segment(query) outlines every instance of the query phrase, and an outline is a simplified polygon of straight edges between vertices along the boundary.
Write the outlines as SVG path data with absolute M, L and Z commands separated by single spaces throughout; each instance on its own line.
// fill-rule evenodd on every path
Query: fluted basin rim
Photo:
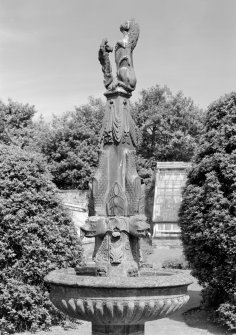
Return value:
M 72 287 L 111 288 L 128 288 L 126 289 L 135 288 L 159 288 L 176 287 L 189 285 L 193 282 L 189 274 L 184 273 L 180 271 L 176 272 L 166 271 L 153 271 L 153 275 L 149 275 L 147 276 L 143 275 L 139 277 L 119 277 L 113 278 L 109 277 L 87 276 L 80 276 L 76 275 L 74 269 L 69 268 L 67 269 L 61 269 L 55 270 L 49 273 L 45 278 L 45 282 L 56 285 L 63 285 Z M 158 273 L 162 273 L 162 275 L 158 276 Z

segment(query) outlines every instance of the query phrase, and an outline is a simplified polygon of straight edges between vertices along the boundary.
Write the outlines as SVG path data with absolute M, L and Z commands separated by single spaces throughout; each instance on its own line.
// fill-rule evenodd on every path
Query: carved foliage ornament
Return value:
M 136 130 L 134 122 L 130 114 L 130 110 L 129 99 L 121 97 L 116 97 L 116 99 L 109 99 L 106 106 L 102 129 L 101 132 L 101 139 L 103 142 L 103 144 L 113 144 L 125 143 L 132 144 L 137 147 L 137 141 Z

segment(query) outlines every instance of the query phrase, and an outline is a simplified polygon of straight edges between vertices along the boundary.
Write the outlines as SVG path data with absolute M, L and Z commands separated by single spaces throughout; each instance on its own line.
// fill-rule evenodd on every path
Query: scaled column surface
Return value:
M 92 182 L 89 199 L 89 218 L 81 229 L 86 237 L 95 237 L 95 248 L 93 257 L 96 264 L 96 274 L 100 276 L 138 276 L 138 271 L 140 260 L 139 238 L 146 235 L 149 228 L 144 212 L 144 188 L 137 173 L 135 161 L 135 148 L 137 144 L 135 124 L 130 114 L 130 104 L 129 99 L 136 85 L 136 78 L 133 66 L 133 52 L 139 36 L 139 26 L 133 19 L 127 21 L 119 27 L 124 37 L 115 45 L 115 60 L 117 68 L 116 78 L 113 78 L 109 55 L 113 50 L 109 45 L 106 38 L 102 42 L 99 51 L 99 58 L 104 76 L 104 85 L 107 90 L 105 94 L 107 100 L 101 135 L 101 147 L 98 167 Z

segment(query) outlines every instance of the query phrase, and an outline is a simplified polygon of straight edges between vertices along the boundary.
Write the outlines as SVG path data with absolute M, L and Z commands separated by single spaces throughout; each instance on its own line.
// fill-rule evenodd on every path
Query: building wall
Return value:
M 155 175 L 155 189 L 154 196 L 153 215 L 152 219 L 153 225 L 153 238 L 174 238 L 179 237 L 180 233 L 180 229 L 178 223 L 178 214 L 179 208 L 181 204 L 182 198 L 182 191 L 185 185 L 187 176 L 188 169 L 191 167 L 191 163 L 181 162 L 157 162 L 157 165 Z

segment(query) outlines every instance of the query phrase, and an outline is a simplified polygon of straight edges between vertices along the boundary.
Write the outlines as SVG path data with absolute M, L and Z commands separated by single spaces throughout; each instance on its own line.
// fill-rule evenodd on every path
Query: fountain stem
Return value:
M 132 325 L 108 325 L 102 326 L 104 325 L 98 325 L 92 324 L 92 335 L 106 335 L 104 334 L 111 335 L 121 335 L 119 334 L 126 335 L 144 335 L 144 324 Z
M 89 218 L 81 230 L 86 237 L 95 237 L 95 246 L 93 258 L 96 264 L 96 274 L 100 276 L 138 276 L 138 270 L 140 266 L 140 254 L 139 241 L 140 237 L 145 236 L 149 228 L 144 213 L 144 188 L 138 175 L 136 170 L 135 159 L 136 131 L 134 122 L 130 114 L 130 108 L 129 97 L 132 95 L 121 88 L 105 93 L 107 100 L 101 135 L 101 147 L 98 167 L 92 182 L 89 203 Z

